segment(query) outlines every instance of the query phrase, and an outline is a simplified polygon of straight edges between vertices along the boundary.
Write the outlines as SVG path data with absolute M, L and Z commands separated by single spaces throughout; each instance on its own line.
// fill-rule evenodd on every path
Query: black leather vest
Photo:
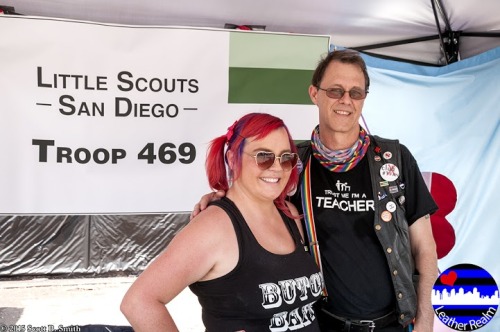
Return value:
M 373 195 L 375 204 L 374 230 L 383 248 L 393 283 L 396 299 L 399 324 L 404 326 L 408 325 L 416 315 L 417 305 L 417 298 L 416 289 L 418 281 L 418 275 L 416 275 L 409 237 L 409 228 L 405 214 L 404 199 L 404 184 L 401 180 L 401 171 L 402 167 L 400 147 L 398 140 L 392 140 L 370 135 L 371 143 L 365 156 L 368 160 L 371 178 Z M 297 145 L 301 161 L 304 166 L 311 154 L 310 140 Z M 392 180 L 391 176 L 382 177 L 381 168 L 394 170 L 393 165 L 399 170 L 399 176 Z M 387 152 L 391 153 L 390 157 L 386 154 Z M 385 180 L 389 178 L 391 181 Z

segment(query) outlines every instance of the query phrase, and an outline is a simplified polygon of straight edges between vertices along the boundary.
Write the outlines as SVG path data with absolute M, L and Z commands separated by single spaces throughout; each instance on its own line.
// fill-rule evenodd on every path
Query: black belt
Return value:
M 321 307 L 321 313 L 327 317 L 328 324 L 328 328 L 339 331 L 346 332 L 374 332 L 375 327 L 380 328 L 384 327 L 390 324 L 395 322 L 397 319 L 396 315 L 394 311 L 387 314 L 383 316 L 373 319 L 369 320 L 357 319 L 350 319 L 337 316 L 328 311 Z

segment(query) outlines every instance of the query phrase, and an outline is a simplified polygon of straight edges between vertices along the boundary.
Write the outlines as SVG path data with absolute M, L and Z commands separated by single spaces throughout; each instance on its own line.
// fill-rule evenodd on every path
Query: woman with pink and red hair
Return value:
M 288 193 L 295 190 L 298 178 L 296 148 L 286 126 L 281 119 L 268 114 L 252 113 L 244 116 L 229 127 L 227 133 L 212 140 L 207 154 L 206 169 L 210 188 L 227 192 L 225 197 L 212 203 L 208 208 L 194 218 L 171 242 L 167 248 L 136 280 L 123 299 L 121 309 L 136 332 L 145 331 L 178 331 L 165 305 L 188 286 L 198 298 L 202 308 L 202 318 L 207 331 L 319 331 L 313 305 L 320 297 L 323 286 L 323 278 L 313 259 L 305 250 L 299 217 L 296 208 L 285 200 Z

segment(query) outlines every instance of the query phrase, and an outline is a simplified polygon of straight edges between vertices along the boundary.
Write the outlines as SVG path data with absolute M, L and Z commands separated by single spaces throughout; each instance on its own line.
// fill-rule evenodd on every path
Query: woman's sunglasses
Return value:
M 295 153 L 291 153 L 287 152 L 282 154 L 281 156 L 277 156 L 271 152 L 259 151 L 254 155 L 250 155 L 254 157 L 257 165 L 261 170 L 265 170 L 271 167 L 274 163 L 276 159 L 280 159 L 279 160 L 280 165 L 284 171 L 289 171 L 293 169 L 297 165 L 298 159 L 298 155 Z

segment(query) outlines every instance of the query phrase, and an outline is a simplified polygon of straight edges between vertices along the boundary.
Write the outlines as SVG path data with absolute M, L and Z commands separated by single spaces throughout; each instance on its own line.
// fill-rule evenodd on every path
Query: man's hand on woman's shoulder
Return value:
M 202 211 L 207 207 L 210 202 L 217 200 L 225 196 L 225 191 L 221 190 L 218 191 L 209 193 L 202 196 L 200 200 L 194 207 L 192 213 L 191 211 L 190 220 L 191 220 Z

